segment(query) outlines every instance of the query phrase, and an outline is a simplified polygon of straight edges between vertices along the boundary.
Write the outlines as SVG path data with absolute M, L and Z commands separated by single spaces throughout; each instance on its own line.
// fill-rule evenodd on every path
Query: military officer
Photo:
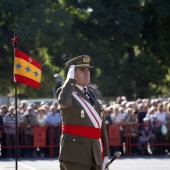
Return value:
M 66 65 L 68 68 L 67 78 L 65 82 L 62 87 L 57 90 L 56 94 L 57 100 L 60 106 L 61 111 L 62 125 L 62 133 L 60 141 L 60 156 L 59 154 L 60 168 L 62 170 L 100 170 L 105 169 L 105 166 L 108 162 L 109 150 L 107 134 L 105 123 L 103 119 L 103 111 L 100 92 L 92 88 L 88 87 L 90 80 L 90 68 L 94 68 L 90 65 L 91 57 L 87 55 L 82 55 L 67 61 Z

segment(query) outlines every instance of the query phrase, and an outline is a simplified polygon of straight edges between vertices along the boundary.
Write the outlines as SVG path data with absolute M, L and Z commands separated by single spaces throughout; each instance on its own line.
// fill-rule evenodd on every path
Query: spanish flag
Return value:
M 16 82 L 24 84 L 31 86 L 35 88 L 39 88 L 40 86 L 41 81 L 42 67 L 38 62 L 31 57 L 21 51 L 17 49 L 15 49 L 14 54 L 14 82 Z

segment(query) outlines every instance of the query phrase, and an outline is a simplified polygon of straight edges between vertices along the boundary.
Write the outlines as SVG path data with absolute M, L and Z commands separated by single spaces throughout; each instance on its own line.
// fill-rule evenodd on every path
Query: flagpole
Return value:
M 17 118 L 18 120 L 17 115 L 17 84 L 18 83 L 14 82 L 15 86 L 15 170 L 18 170 L 18 150 L 17 152 L 18 148 L 18 131 Z M 15 57 L 15 49 L 18 48 L 18 35 L 17 37 L 16 33 L 14 33 L 14 38 L 12 39 L 12 43 L 14 50 L 14 59 Z

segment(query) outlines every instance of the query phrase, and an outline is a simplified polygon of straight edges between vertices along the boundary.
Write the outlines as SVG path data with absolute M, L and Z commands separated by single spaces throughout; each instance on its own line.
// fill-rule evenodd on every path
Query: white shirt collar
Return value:
M 87 86 L 83 87 L 79 85 L 76 85 L 82 92 L 83 88 L 86 88 L 87 91 Z

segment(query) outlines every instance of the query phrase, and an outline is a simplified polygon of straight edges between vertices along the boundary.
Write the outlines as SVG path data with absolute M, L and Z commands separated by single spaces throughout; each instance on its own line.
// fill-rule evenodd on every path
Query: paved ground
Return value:
M 109 170 L 170 170 L 170 156 L 137 156 L 129 157 L 131 156 L 125 157 L 127 156 L 122 156 L 118 158 L 110 165 L 110 166 Z M 59 170 L 59 163 L 57 159 L 23 159 L 19 158 L 16 165 L 16 159 L 7 159 L 9 158 L 4 159 L 0 158 L 0 170 Z M 17 169 L 16 167 L 17 164 Z

